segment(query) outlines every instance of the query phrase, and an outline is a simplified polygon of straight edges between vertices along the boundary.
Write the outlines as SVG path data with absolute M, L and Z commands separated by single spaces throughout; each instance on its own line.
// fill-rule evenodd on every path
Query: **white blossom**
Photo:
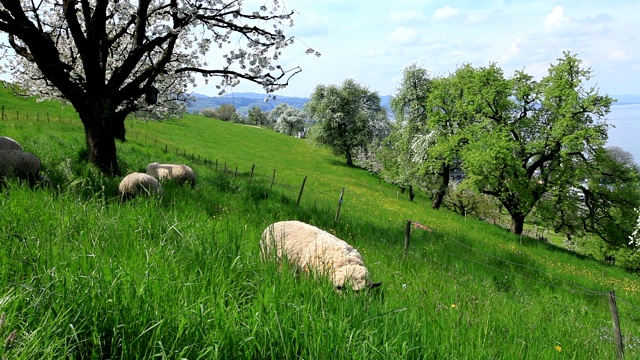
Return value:
M 636 209 L 636 212 L 638 212 L 638 216 L 637 223 L 636 227 L 632 234 L 629 237 L 629 245 L 635 247 L 640 251 L 640 209 Z

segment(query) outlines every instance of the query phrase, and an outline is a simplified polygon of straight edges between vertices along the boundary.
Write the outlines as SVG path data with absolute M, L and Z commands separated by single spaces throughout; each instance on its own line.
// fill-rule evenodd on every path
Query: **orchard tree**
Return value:
M 433 198 L 432 208 L 439 209 L 449 186 L 450 173 L 459 157 L 459 152 L 468 141 L 466 130 L 475 120 L 476 109 L 468 102 L 465 90 L 466 84 L 476 71 L 469 65 L 465 65 L 449 76 L 431 78 L 426 70 L 413 65 L 405 69 L 403 79 L 396 95 L 391 102 L 397 120 L 401 125 L 400 131 L 404 132 L 404 145 L 400 146 L 402 158 L 400 162 L 406 162 L 414 175 L 414 181 L 436 185 L 430 192 Z
M 274 128 L 275 131 L 292 136 L 296 132 L 303 127 L 305 120 L 305 113 L 301 110 L 295 108 L 284 103 L 278 105 L 269 113 L 272 123 L 275 123 Z
M 214 117 L 227 122 L 240 122 L 240 116 L 237 112 L 236 107 L 232 104 L 222 104 L 214 110 Z
M 242 79 L 261 84 L 268 94 L 286 86 L 292 76 L 299 72 L 300 68 L 284 69 L 277 64 L 282 50 L 293 43 L 294 39 L 284 34 L 284 28 L 292 25 L 292 13 L 278 1 L 268 2 L 258 8 L 244 11 L 242 0 L 231 1 L 209 0 L 157 1 L 58 0 L 23 1 L 17 0 L 0 0 L 0 33 L 7 34 L 7 43 L 0 43 L 0 56 L 8 60 L 7 70 L 11 72 L 15 83 L 29 95 L 38 95 L 44 98 L 63 98 L 74 106 L 84 126 L 89 159 L 105 173 L 119 174 L 115 139 L 125 140 L 124 121 L 127 115 L 150 106 L 160 109 L 185 99 L 188 87 L 195 84 L 194 76 L 217 77 L 222 92 L 238 84 Z M 217 60 L 205 57 L 210 53 L 223 55 Z M 307 53 L 318 53 L 308 48 Z
M 332 148 L 336 154 L 345 156 L 347 166 L 353 166 L 354 157 L 358 151 L 367 151 L 369 145 L 386 136 L 389 130 L 389 124 L 385 109 L 381 105 L 379 95 L 360 85 L 351 79 L 346 79 L 341 86 L 331 85 L 318 85 L 314 90 L 309 101 L 305 106 L 308 113 L 312 120 L 316 122 L 309 134 L 310 138 L 319 145 L 326 145 Z
M 483 193 L 496 197 L 511 216 L 511 232 L 518 234 L 522 233 L 525 218 L 549 190 L 561 187 L 578 186 L 584 179 L 575 169 L 577 165 L 594 159 L 607 140 L 607 125 L 603 119 L 609 113 L 612 100 L 608 95 L 600 95 L 596 88 L 586 88 L 585 83 L 591 79 L 591 70 L 583 68 L 579 59 L 566 51 L 556 65 L 551 65 L 546 76 L 536 83 L 530 75 L 518 70 L 512 78 L 507 79 L 496 65 L 478 69 L 465 85 L 465 96 L 469 106 L 473 106 L 476 118 L 469 130 L 469 142 L 460 151 L 466 180 Z
M 257 106 L 253 106 L 248 112 L 247 119 L 249 124 L 260 126 L 265 126 L 269 124 L 269 115 L 267 112 L 263 112 L 261 108 Z
M 425 184 L 424 176 L 431 176 L 431 172 L 425 171 L 423 164 L 428 161 L 427 148 L 433 144 L 433 134 L 426 126 L 428 118 L 427 99 L 430 94 L 432 81 L 428 72 L 414 64 L 404 70 L 403 78 L 395 96 L 391 100 L 391 108 L 396 118 L 390 135 L 385 141 L 385 145 L 380 155 L 384 167 L 383 176 L 388 181 L 395 183 L 403 188 L 409 187 L 411 199 L 412 183 Z

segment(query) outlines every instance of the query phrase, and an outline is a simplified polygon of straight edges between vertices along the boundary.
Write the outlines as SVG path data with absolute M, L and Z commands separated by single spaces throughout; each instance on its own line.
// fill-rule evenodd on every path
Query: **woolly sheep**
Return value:
M 0 151 L 0 179 L 10 176 L 14 176 L 21 179 L 26 179 L 33 183 L 37 180 L 41 164 L 40 160 L 34 155 L 30 153 L 17 150 L 12 150 L 8 151 Z
M 182 164 L 161 164 L 157 162 L 147 164 L 146 173 L 154 177 L 160 181 L 167 180 L 173 180 L 180 184 L 188 182 L 193 186 L 195 186 L 196 177 L 194 171 L 189 166 Z
M 263 259 L 273 254 L 275 247 L 275 255 L 277 259 L 282 260 L 284 256 L 292 264 L 300 268 L 329 276 L 336 288 L 341 289 L 348 284 L 354 290 L 379 287 L 380 283 L 371 283 L 368 271 L 363 262 L 362 256 L 358 251 L 346 242 L 323 230 L 311 225 L 297 221 L 283 221 L 272 224 L 264 230 L 261 240 L 261 252 Z
M 122 179 L 119 185 L 118 191 L 119 195 L 126 199 L 135 197 L 139 195 L 155 195 L 159 197 L 163 197 L 163 190 L 161 184 L 153 177 L 144 173 L 136 172 L 129 174 Z
M 3 136 L 0 136 L 0 151 L 10 151 L 14 150 L 19 151 L 23 151 L 22 147 L 18 142 L 11 138 Z

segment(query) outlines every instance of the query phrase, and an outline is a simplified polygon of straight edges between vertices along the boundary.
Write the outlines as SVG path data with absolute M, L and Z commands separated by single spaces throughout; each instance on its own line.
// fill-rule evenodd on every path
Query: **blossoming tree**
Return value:
M 38 95 L 42 98 L 63 98 L 74 106 L 84 126 L 89 159 L 105 173 L 115 175 L 120 173 L 116 153 L 116 139 L 125 140 L 124 120 L 130 113 L 151 108 L 157 112 L 172 112 L 185 99 L 188 88 L 195 84 L 195 75 L 218 78 L 221 91 L 237 85 L 242 79 L 261 84 L 268 94 L 287 86 L 292 76 L 301 71 L 299 67 L 285 69 L 277 64 L 282 50 L 293 43 L 294 39 L 284 34 L 284 28 L 293 25 L 293 11 L 287 11 L 279 0 L 274 0 L 251 12 L 243 10 L 243 0 L 120 0 L 38 0 L 34 1 L 0 0 L 0 36 L 0 57 L 9 60 L 0 66 L 12 74 L 14 83 L 28 95 Z M 221 55 L 212 66 L 207 63 L 211 52 Z M 318 53 L 308 48 L 307 53 Z

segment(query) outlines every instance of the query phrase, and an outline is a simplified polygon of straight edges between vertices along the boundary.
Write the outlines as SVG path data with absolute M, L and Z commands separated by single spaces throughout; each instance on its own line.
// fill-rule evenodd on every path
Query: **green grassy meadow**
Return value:
M 0 136 L 11 136 L 43 161 L 42 172 L 52 180 L 55 189 L 31 188 L 17 181 L 9 181 L 0 192 L 0 359 L 418 359 L 612 359 L 616 357 L 607 292 L 615 289 L 627 359 L 640 358 L 640 278 L 620 269 L 529 238 L 516 237 L 501 228 L 444 210 L 433 211 L 427 198 L 419 195 L 412 203 L 398 189 L 359 169 L 346 167 L 343 160 L 326 149 L 265 129 L 228 123 L 192 115 L 160 122 L 127 121 L 128 141 L 117 145 L 123 173 L 142 171 L 150 161 L 186 163 L 199 175 L 195 189 L 165 183 L 163 199 L 140 198 L 122 204 L 116 194 L 120 178 L 107 178 L 86 162 L 83 126 L 73 111 L 57 103 L 15 98 L 10 91 L 0 89 L 0 105 L 5 105 L 6 119 L 0 122 Z M 375 282 L 383 282 L 380 292 L 337 292 L 326 279 L 300 274 L 293 268 L 259 260 L 259 242 L 262 231 L 273 221 L 299 219 L 330 231 L 359 249 Z M 432 233 L 414 228 L 408 253 L 403 254 L 405 221 L 417 221 L 433 229 Z M 345 188 L 339 221 L 333 226 L 341 189 Z M 297 205 L 304 176 L 306 187 Z

